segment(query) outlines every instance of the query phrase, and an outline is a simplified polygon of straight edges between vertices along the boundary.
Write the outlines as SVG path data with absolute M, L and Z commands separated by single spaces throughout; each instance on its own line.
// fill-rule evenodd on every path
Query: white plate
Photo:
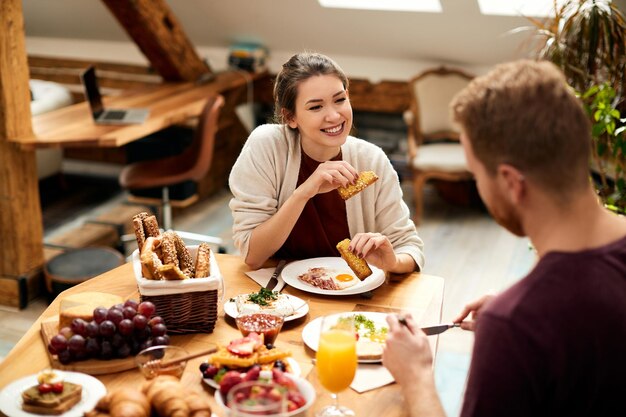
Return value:
M 286 360 L 290 366 L 291 370 L 290 374 L 295 375 L 293 376 L 299 377 L 301 374 L 301 368 L 299 364 L 296 360 L 289 356 Z M 215 389 L 219 389 L 219 384 L 212 379 L 210 378 L 203 378 L 203 382 Z
M 305 344 L 312 350 L 317 351 L 319 343 L 319 334 L 322 321 L 322 317 L 318 317 L 307 324 L 302 331 L 302 338 Z M 386 320 L 387 313 L 369 312 L 357 312 L 338 313 L 326 317 L 337 317 L 353 314 L 362 314 L 375 323 L 376 327 L 388 327 Z M 359 359 L 358 363 L 378 363 L 382 361 L 379 359 Z
M 306 292 L 328 295 L 351 295 L 358 294 L 375 289 L 384 283 L 385 279 L 384 271 L 370 264 L 372 275 L 353 286 L 342 290 L 331 290 L 321 289 L 300 280 L 298 276 L 306 272 L 311 268 L 318 267 L 322 267 L 335 270 L 339 273 L 352 275 L 357 281 L 358 279 L 343 258 L 339 257 L 321 257 L 292 262 L 286 265 L 282 272 L 281 276 L 288 285 Z
M 307 302 L 298 297 L 291 295 L 285 294 L 293 307 L 297 310 L 292 315 L 285 317 L 285 321 L 290 321 L 298 319 L 305 316 L 309 311 L 309 306 Z M 235 301 L 229 301 L 224 304 L 224 312 L 232 318 L 236 318 L 238 316 L 238 312 Z
M 58 416 L 63 417 L 82 417 L 84 412 L 92 410 L 100 399 L 106 394 L 106 388 L 99 380 L 89 375 L 75 372 L 63 371 L 64 378 L 65 380 L 82 386 L 82 397 L 80 401 L 69 410 Z M 37 373 L 15 381 L 5 387 L 0 395 L 0 410 L 6 415 L 12 417 L 38 417 L 41 415 L 26 412 L 22 408 L 22 400 L 21 393 L 25 390 L 32 386 L 37 385 Z

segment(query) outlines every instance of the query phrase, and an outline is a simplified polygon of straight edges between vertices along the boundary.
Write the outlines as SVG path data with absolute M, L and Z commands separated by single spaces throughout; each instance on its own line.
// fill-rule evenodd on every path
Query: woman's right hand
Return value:
M 297 188 L 308 200 L 318 194 L 326 193 L 342 186 L 347 186 L 354 183 L 358 176 L 357 170 L 348 163 L 344 161 L 327 161 L 320 164 L 307 180 Z
M 487 294 L 476 300 L 466 305 L 463 310 L 453 321 L 455 323 L 460 323 L 462 329 L 466 330 L 475 331 L 476 321 L 481 311 L 487 303 L 497 296 L 493 294 Z M 472 318 L 471 320 L 463 321 L 471 312 Z

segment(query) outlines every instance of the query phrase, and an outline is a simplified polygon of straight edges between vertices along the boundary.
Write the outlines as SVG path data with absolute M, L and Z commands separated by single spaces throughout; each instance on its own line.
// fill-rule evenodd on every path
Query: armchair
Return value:
M 409 163 L 413 177 L 414 205 L 414 220 L 416 224 L 420 223 L 423 212 L 423 189 L 426 182 L 431 179 L 437 179 L 447 181 L 456 181 L 471 180 L 473 176 L 468 169 L 462 147 L 459 141 L 459 132 L 455 130 L 450 120 L 448 106 L 455 94 L 466 86 L 473 77 L 461 70 L 442 67 L 427 70 L 414 77 L 409 81 L 410 93 L 410 108 L 405 112 L 404 117 L 407 124 Z

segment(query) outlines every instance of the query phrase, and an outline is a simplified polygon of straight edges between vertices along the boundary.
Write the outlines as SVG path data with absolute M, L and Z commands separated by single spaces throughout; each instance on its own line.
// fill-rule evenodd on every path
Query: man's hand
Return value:
M 466 330 L 475 331 L 476 321 L 481 311 L 487 303 L 497 296 L 493 294 L 487 294 L 476 300 L 466 305 L 460 314 L 452 321 L 455 323 L 460 323 L 462 329 Z M 467 321 L 462 321 L 471 313 L 472 319 Z
M 406 326 L 400 323 L 396 315 L 389 314 L 386 319 L 389 326 L 386 342 L 383 351 L 382 361 L 384 366 L 388 369 L 398 383 L 402 386 L 407 386 L 414 384 L 428 376 L 432 377 L 432 363 L 433 359 L 427 337 L 421 330 L 410 315 L 405 316 Z

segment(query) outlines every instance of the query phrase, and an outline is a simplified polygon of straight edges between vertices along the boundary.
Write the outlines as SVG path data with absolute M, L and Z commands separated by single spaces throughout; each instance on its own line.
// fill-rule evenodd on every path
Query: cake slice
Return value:
M 63 391 L 59 393 L 52 392 L 40 393 L 39 385 L 35 385 L 22 392 L 22 401 L 23 399 L 22 409 L 27 412 L 36 414 L 49 415 L 59 415 L 64 413 L 70 409 L 80 401 L 82 396 L 82 386 L 71 382 L 63 381 Z

